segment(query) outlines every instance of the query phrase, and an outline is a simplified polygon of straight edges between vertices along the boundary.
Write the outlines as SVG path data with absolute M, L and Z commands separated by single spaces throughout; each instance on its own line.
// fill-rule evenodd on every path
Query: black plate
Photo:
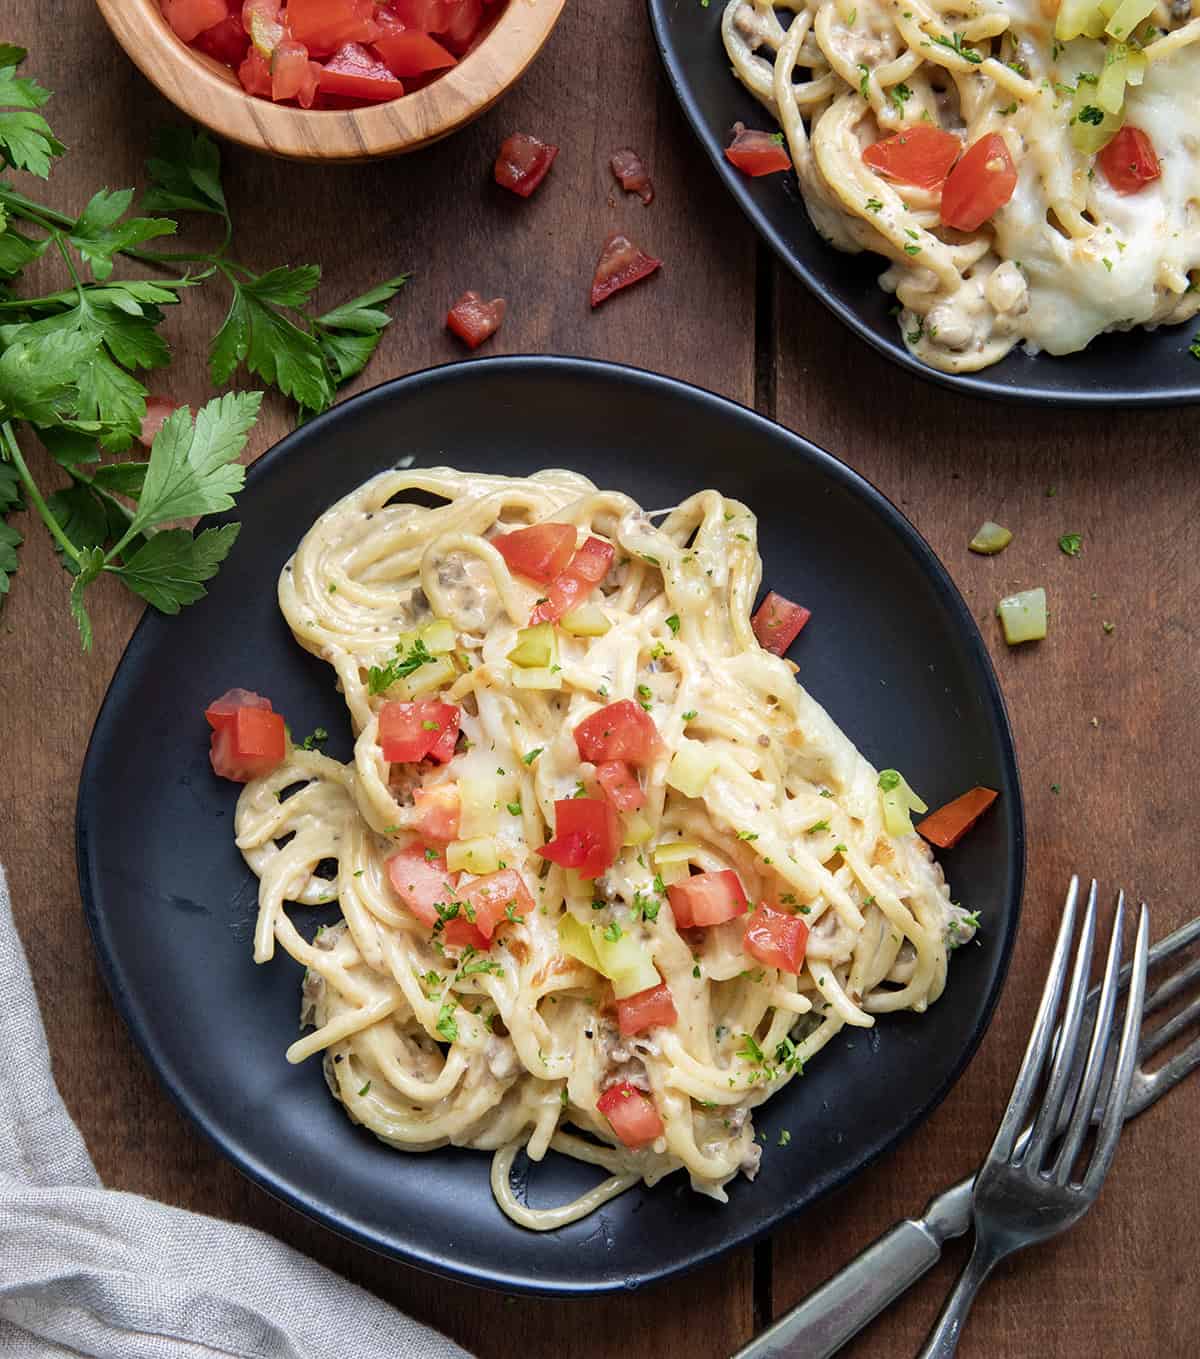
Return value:
M 933 369 L 910 355 L 890 314 L 895 299 L 877 286 L 887 261 L 870 254 L 849 255 L 824 242 L 810 222 L 793 173 L 751 179 L 736 170 L 723 154 L 736 120 L 760 128 L 770 126 L 770 116 L 732 74 L 719 31 L 725 0 L 714 0 L 704 9 L 699 0 L 647 0 L 652 28 L 672 88 L 714 167 L 748 218 L 781 259 L 842 321 L 881 353 L 907 369 L 943 385 L 990 398 L 1088 406 L 1188 404 L 1200 401 L 1200 366 L 1187 350 L 1193 330 L 1179 326 L 1100 336 L 1081 353 L 1063 357 L 1031 356 L 1018 347 L 999 363 L 975 374 L 952 375 Z
M 1022 808 L 1010 732 L 994 675 L 970 613 L 930 549 L 892 504 L 845 466 L 785 430 L 721 398 L 656 375 L 579 360 L 521 357 L 456 364 L 398 380 L 343 404 L 290 436 L 252 467 L 239 509 L 244 529 L 207 598 L 172 620 L 148 611 L 122 659 L 98 719 L 82 772 L 77 823 L 78 866 L 88 921 L 113 998 L 147 1058 L 178 1104 L 243 1172 L 285 1201 L 359 1242 L 436 1272 L 509 1290 L 569 1294 L 636 1286 L 687 1269 L 752 1238 L 838 1185 L 914 1127 L 945 1094 L 981 1038 L 1001 985 L 1016 927 L 1024 863 Z M 959 900 L 983 909 L 982 945 L 957 954 L 946 994 L 927 1015 L 886 1017 L 871 1034 L 842 1036 L 757 1118 L 767 1140 L 758 1181 L 734 1183 L 727 1208 L 692 1193 L 676 1174 L 651 1192 L 633 1191 L 582 1222 L 543 1236 L 516 1227 L 493 1205 L 488 1155 L 451 1149 L 405 1156 L 352 1126 L 326 1091 L 318 1062 L 289 1067 L 283 1052 L 297 1032 L 300 970 L 284 954 L 261 968 L 250 957 L 257 884 L 231 842 L 236 789 L 209 772 L 204 703 L 233 684 L 268 693 L 299 735 L 323 724 L 334 757 L 351 757 L 351 730 L 330 669 L 295 645 L 276 605 L 276 576 L 307 527 L 333 501 L 407 453 L 419 462 L 525 475 L 547 464 L 572 468 L 657 508 L 709 484 L 740 496 L 758 513 L 767 580 L 815 611 L 794 651 L 807 685 L 877 765 L 901 767 L 932 805 L 978 783 L 1002 790 L 999 804 L 946 863 Z M 591 1169 L 553 1156 L 529 1177 L 533 1202 L 557 1202 L 596 1180 Z M 337 915 L 329 907 L 293 912 L 308 934 Z M 793 1133 L 789 1149 L 776 1147 L 782 1127 Z

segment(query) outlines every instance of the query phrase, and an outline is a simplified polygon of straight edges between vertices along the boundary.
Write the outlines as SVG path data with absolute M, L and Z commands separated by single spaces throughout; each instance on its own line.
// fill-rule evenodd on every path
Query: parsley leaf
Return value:
M 454 1000 L 446 1000 L 440 1008 L 438 1019 L 436 1025 L 436 1032 L 447 1042 L 452 1043 L 458 1040 L 458 1029 L 454 1014 L 456 1006 Z
M 70 592 L 70 608 L 79 630 L 82 648 L 86 651 L 91 649 L 93 641 L 93 632 L 90 618 L 83 603 L 83 594 L 87 587 L 100 575 L 104 568 L 104 551 L 99 546 L 81 549 L 79 567 Z
M 9 168 L 25 170 L 43 179 L 48 179 L 52 158 L 63 154 L 66 148 L 54 135 L 45 118 L 33 111 L 41 107 L 49 100 L 50 94 L 34 80 L 17 76 L 17 68 L 27 55 L 25 50 L 5 43 L 0 49 L 0 59 L 5 63 L 0 68 L 0 108 L 7 110 L 0 113 L 0 158 Z
M 943 36 L 934 36 L 932 41 L 952 51 L 958 56 L 973 64 L 980 64 L 983 59 L 981 54 L 973 49 L 964 47 L 964 34 L 955 31 L 950 39 Z
M 84 260 L 89 264 L 96 279 L 102 281 L 110 277 L 114 266 L 113 255 L 147 240 L 176 233 L 177 224 L 170 218 L 132 218 L 122 222 L 132 203 L 134 190 L 126 189 L 113 192 L 102 189 L 91 198 L 69 233 L 69 239 Z
M 206 133 L 193 131 L 186 127 L 171 126 L 160 129 L 155 137 L 155 154 L 145 164 L 152 185 L 143 195 L 141 207 L 150 212 L 198 212 L 222 216 L 228 224 L 229 213 L 220 177 L 220 155 L 217 145 Z
M 232 547 L 240 529 L 240 524 L 229 524 L 221 527 L 205 529 L 194 536 L 187 529 L 173 529 L 156 533 L 116 571 L 125 584 L 160 611 L 169 615 L 177 614 L 181 607 L 195 602 L 207 593 L 202 583 L 212 578 Z
M 384 693 L 400 680 L 409 676 L 421 666 L 435 659 L 428 651 L 423 641 L 417 637 L 405 655 L 402 644 L 398 645 L 395 656 L 383 667 L 370 666 L 368 673 L 368 685 L 370 694 L 374 695 Z
M 1058 539 L 1058 546 L 1064 554 L 1073 557 L 1081 556 L 1082 542 L 1082 535 L 1078 533 L 1065 533 Z

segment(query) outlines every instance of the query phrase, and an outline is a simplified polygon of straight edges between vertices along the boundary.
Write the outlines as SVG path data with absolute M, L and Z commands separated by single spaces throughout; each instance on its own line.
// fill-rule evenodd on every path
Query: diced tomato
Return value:
M 673 1026 L 679 1017 L 667 984 L 663 983 L 623 999 L 617 999 L 618 1025 L 622 1036 L 635 1035 L 655 1026 Z
M 282 0 L 243 0 L 241 15 L 242 26 L 249 36 L 254 49 L 265 59 L 269 61 L 277 45 L 285 36 L 281 11 Z
M 482 0 L 451 0 L 448 10 L 448 17 L 438 31 L 439 35 L 451 51 L 459 55 L 465 54 L 469 49 L 481 25 L 483 14 Z
M 416 788 L 413 793 L 414 803 L 417 809 L 416 830 L 424 841 L 447 843 L 459 837 L 460 801 L 457 784 L 449 783 L 426 788 Z
M 395 78 L 386 64 L 358 42 L 348 42 L 320 67 L 320 88 L 324 93 L 372 102 L 386 101 L 402 96 L 404 92 L 403 84 Z
M 653 201 L 654 193 L 653 185 L 645 165 L 638 153 L 631 148 L 621 148 L 610 159 L 610 169 L 626 193 L 637 192 L 644 206 Z
M 203 32 L 227 19 L 228 11 L 225 0 L 162 0 L 163 16 L 176 34 L 182 41 L 189 44 Z
M 621 812 L 636 811 L 646 804 L 646 795 L 630 765 L 621 759 L 600 764 L 597 769 L 597 779 L 602 789 L 617 810 Z
M 770 590 L 751 620 L 753 631 L 761 646 L 766 650 L 778 656 L 783 656 L 811 616 L 810 610 L 791 601 L 775 592 Z
M 647 1145 L 663 1134 L 664 1124 L 652 1101 L 628 1081 L 610 1087 L 597 1100 L 597 1110 L 607 1119 L 619 1141 L 627 1147 L 635 1148 Z
M 799 973 L 804 961 L 809 928 L 799 916 L 790 915 L 761 904 L 750 917 L 743 940 L 743 950 L 765 965 L 794 974 Z
M 567 567 L 574 555 L 577 533 L 573 525 L 550 522 L 544 522 L 500 535 L 490 541 L 501 554 L 512 571 L 541 583 L 549 583 Z
M 732 869 L 697 874 L 668 886 L 668 896 L 677 926 L 684 928 L 709 926 L 722 923 L 744 913 L 749 904 L 739 878 Z
M 311 108 L 318 89 L 321 68 L 318 64 L 309 60 L 307 48 L 302 44 L 285 37 L 275 47 L 270 64 L 272 87 L 272 100 L 279 101 L 296 99 L 303 108 Z
M 505 298 L 495 298 L 486 303 L 478 292 L 469 289 L 461 295 L 447 314 L 446 326 L 472 349 L 476 348 L 499 329 L 506 313 L 507 303 Z
M 1098 161 L 1107 180 L 1118 193 L 1126 195 L 1135 193 L 1161 177 L 1161 168 L 1152 141 L 1143 130 L 1125 124 L 1098 154 Z
M 460 709 L 455 705 L 435 700 L 422 700 L 415 702 L 390 701 L 384 704 L 379 717 L 379 742 L 384 759 L 392 763 L 414 763 L 428 756 L 443 764 L 452 757 L 459 729 Z
M 558 153 L 559 146 L 545 143 L 530 134 L 518 132 L 509 136 L 502 144 L 494 165 L 494 176 L 496 183 L 522 197 L 529 197 L 543 180 Z
M 210 760 L 213 770 L 218 776 L 242 783 L 267 775 L 286 759 L 287 745 L 286 729 L 282 715 L 259 706 L 243 706 L 236 709 L 232 722 L 219 724 L 212 733 L 210 747 Z
M 449 12 L 454 0 L 390 0 L 389 10 L 408 28 L 415 29 L 429 33 L 438 33 L 444 30 L 449 20 Z
M 524 916 L 533 913 L 536 906 L 520 874 L 515 869 L 504 869 L 479 879 L 469 885 L 465 892 L 466 900 L 470 903 L 475 915 L 475 923 L 485 940 L 490 941 L 496 929 L 509 919 L 508 907 L 512 906 L 514 915 Z
M 315 55 L 328 55 L 339 51 L 349 44 L 371 43 L 376 38 L 378 30 L 373 19 L 375 6 L 373 0 L 288 0 L 286 15 L 289 31 L 295 40 L 302 43 Z
M 229 14 L 223 21 L 201 33 L 194 41 L 193 46 L 224 65 L 235 68 L 243 61 L 249 46 L 249 38 L 238 14 Z
M 748 129 L 738 121 L 734 126 L 734 139 L 725 150 L 726 158 L 747 176 L 756 177 L 791 169 L 791 162 L 781 134 L 769 134 L 763 131 Z
M 447 872 L 444 856 L 417 843 L 413 843 L 390 858 L 387 866 L 391 885 L 408 909 L 423 923 L 432 927 L 439 920 L 436 904 L 447 905 L 456 899 L 455 886 L 456 877 Z
M 273 710 L 271 700 L 251 691 L 240 688 L 233 688 L 209 704 L 205 711 L 205 717 L 210 727 L 216 730 L 228 729 L 233 726 L 237 711 L 243 707 L 256 708 L 269 712 Z
M 590 289 L 590 305 L 594 309 L 615 293 L 652 274 L 661 267 L 662 261 L 646 254 L 622 233 L 614 233 L 604 241 Z
M 608 869 L 615 860 L 621 844 L 621 828 L 615 811 L 609 802 L 600 799 L 584 797 L 556 800 L 555 805 L 555 833 L 553 841 L 537 850 L 539 855 L 563 867 L 575 868 L 583 878 L 595 878 Z
M 942 848 L 951 848 L 960 841 L 998 797 L 998 792 L 984 787 L 976 787 L 931 813 L 916 825 L 916 830 L 926 839 Z
M 962 143 L 956 136 L 926 123 L 918 123 L 913 126 L 867 146 L 862 153 L 864 163 L 888 179 L 921 188 L 935 189 L 943 183 L 962 150 Z
M 252 45 L 238 69 L 239 80 L 247 93 L 270 99 L 272 86 L 269 61 Z
M 550 585 L 545 600 L 536 606 L 531 616 L 531 626 L 543 622 L 555 622 L 586 598 L 591 591 L 607 574 L 615 555 L 613 546 L 596 537 L 589 537 L 575 554 L 567 568 Z
M 156 436 L 169 416 L 183 404 L 168 399 L 151 395 L 146 398 L 146 414 L 143 419 L 138 437 L 139 441 L 147 448 L 151 447 Z
M 977 140 L 966 152 L 951 171 L 943 187 L 941 205 L 941 221 L 946 225 L 962 231 L 974 231 L 1010 200 L 1017 184 L 1017 172 L 1003 136 L 998 133 L 989 133 Z
M 418 28 L 408 26 L 386 10 L 379 9 L 374 18 L 379 32 L 373 43 L 374 49 L 397 77 L 414 77 L 429 72 L 453 67 L 458 59 L 432 37 Z
M 659 735 L 653 719 L 637 702 L 626 699 L 609 704 L 592 714 L 577 725 L 574 735 L 581 759 L 599 765 L 614 761 L 628 761 L 636 765 L 644 765 L 653 760 L 660 747 Z
M 459 914 L 445 924 L 438 935 L 446 946 L 458 948 L 470 947 L 481 953 L 489 948 L 489 941 L 477 927 L 462 913 L 461 906 Z

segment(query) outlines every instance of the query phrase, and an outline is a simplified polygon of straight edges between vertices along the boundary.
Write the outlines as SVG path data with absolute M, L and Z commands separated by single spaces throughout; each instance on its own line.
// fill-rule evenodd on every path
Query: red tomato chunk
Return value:
M 998 797 L 998 792 L 982 787 L 976 787 L 933 812 L 917 824 L 916 829 L 923 837 L 941 848 L 951 848 L 960 841 Z
M 607 1119 L 619 1141 L 627 1147 L 635 1148 L 647 1145 L 663 1134 L 664 1128 L 661 1118 L 650 1099 L 630 1083 L 624 1082 L 611 1087 L 602 1094 L 597 1102 L 597 1110 Z
M 581 759 L 599 765 L 614 761 L 628 761 L 639 766 L 651 762 L 660 748 L 659 735 L 653 719 L 634 700 L 619 700 L 600 709 L 579 723 L 575 730 L 575 740 Z
M 732 869 L 696 874 L 668 887 L 668 896 L 676 924 L 680 929 L 716 925 L 741 915 L 748 909 L 748 901 L 737 874 Z
M 375 21 L 378 31 L 373 46 L 395 76 L 402 77 L 415 77 L 454 66 L 458 59 L 427 33 L 418 28 L 408 26 L 386 10 L 378 10 Z
M 496 183 L 522 197 L 529 197 L 545 178 L 558 153 L 559 146 L 545 143 L 529 134 L 519 132 L 511 135 L 503 143 L 495 162 L 494 175 Z
M 638 153 L 630 148 L 623 148 L 614 153 L 610 160 L 611 171 L 626 193 L 636 192 L 644 205 L 648 205 L 653 201 L 654 195 L 653 185 L 645 165 Z
M 764 965 L 794 974 L 798 973 L 804 962 L 809 927 L 797 916 L 790 915 L 761 904 L 748 920 L 742 949 Z
M 249 37 L 242 25 L 240 14 L 234 13 L 212 27 L 199 34 L 192 45 L 222 64 L 236 69 L 244 59 L 249 46 Z
M 661 267 L 662 261 L 646 254 L 622 233 L 614 233 L 605 240 L 595 271 L 590 292 L 591 308 L 597 307 L 615 293 L 647 277 Z
M 543 622 L 556 622 L 565 614 L 587 599 L 593 588 L 601 582 L 607 574 L 615 555 L 612 545 L 590 536 L 575 554 L 566 570 L 556 577 L 549 587 L 545 600 L 535 607 L 530 620 L 531 626 Z
M 351 42 L 342 47 L 320 69 L 320 88 L 325 93 L 366 102 L 378 102 L 390 100 L 403 95 L 404 88 L 401 82 L 395 79 L 387 65 L 359 43 Z
M 754 633 L 761 646 L 766 650 L 782 657 L 811 617 L 811 611 L 770 590 L 751 620 Z
M 559 800 L 555 802 L 555 834 L 553 840 L 538 850 L 538 854 L 562 867 L 576 869 L 584 878 L 595 878 L 607 870 L 615 860 L 621 844 L 621 828 L 614 809 L 607 801 L 586 797 Z
M 1152 142 L 1148 135 L 1140 129 L 1127 125 L 1121 128 L 1114 137 L 1099 153 L 1098 161 L 1103 172 L 1112 187 L 1123 196 L 1136 193 L 1150 183 L 1161 178 L 1160 164 Z
M 288 0 L 286 12 L 287 23 L 293 37 L 316 55 L 329 56 L 348 44 L 372 42 L 379 32 L 373 20 L 374 0 Z
M 672 1027 L 679 1017 L 667 984 L 663 983 L 626 998 L 617 1000 L 618 1023 L 621 1036 L 632 1036 L 656 1026 Z
M 162 9 L 164 17 L 178 37 L 185 43 L 191 43 L 203 32 L 223 22 L 228 16 L 227 0 L 162 0 Z
M 503 557 L 511 570 L 540 583 L 549 583 L 566 568 L 575 553 L 576 531 L 573 525 L 545 522 L 509 532 L 492 539 L 492 544 Z
M 861 155 L 864 163 L 886 178 L 920 188 L 935 189 L 942 184 L 962 150 L 962 144 L 958 138 L 949 133 L 924 123 L 919 123 L 891 136 L 867 146 Z
M 209 704 L 204 714 L 212 730 L 210 741 L 210 763 L 217 776 L 241 783 L 266 775 L 283 762 L 287 753 L 287 733 L 282 715 L 275 713 L 269 700 L 249 691 L 234 689 Z
M 629 812 L 638 810 L 646 804 L 646 795 L 630 765 L 621 759 L 600 764 L 597 768 L 597 779 L 605 794 L 619 812 Z
M 447 314 L 446 326 L 472 349 L 476 348 L 499 329 L 506 313 L 507 301 L 503 298 L 496 298 L 486 303 L 478 292 L 469 289 L 461 295 Z
M 457 784 L 449 783 L 427 788 L 416 788 L 413 793 L 414 803 L 417 809 L 416 830 L 425 841 L 447 843 L 459 837 L 460 802 Z
M 725 150 L 726 158 L 747 176 L 758 177 L 791 169 L 791 161 L 783 142 L 782 134 L 770 134 L 759 130 L 747 129 L 741 122 L 734 124 L 734 139 Z
M 457 741 L 461 710 L 455 705 L 435 700 L 423 700 L 409 703 L 394 701 L 383 704 L 379 718 L 379 742 L 384 759 L 392 763 L 415 763 L 427 757 L 440 764 L 452 758 Z
M 308 49 L 302 44 L 286 38 L 278 43 L 273 52 L 270 64 L 272 99 L 278 102 L 295 98 L 302 108 L 309 108 L 313 105 L 319 86 L 321 67 L 308 59 Z
M 975 231 L 1011 198 L 1017 184 L 1017 174 L 1004 137 L 997 133 L 989 133 L 975 142 L 966 152 L 950 172 L 942 191 L 941 220 L 946 225 L 962 231 Z
M 447 872 L 444 856 L 439 852 L 426 848 L 418 842 L 410 845 L 393 856 L 388 862 L 388 872 L 391 885 L 407 908 L 423 923 L 431 927 L 439 920 L 436 904 L 446 905 L 455 900 L 455 877 Z
M 145 447 L 149 448 L 168 417 L 176 410 L 180 408 L 181 403 L 164 398 L 151 395 L 146 398 L 146 415 L 143 419 L 138 439 Z
M 475 915 L 474 923 L 486 941 L 490 941 L 496 929 L 516 916 L 523 917 L 534 912 L 535 907 L 533 899 L 519 873 L 512 869 L 504 869 L 481 878 L 470 884 L 464 893 Z

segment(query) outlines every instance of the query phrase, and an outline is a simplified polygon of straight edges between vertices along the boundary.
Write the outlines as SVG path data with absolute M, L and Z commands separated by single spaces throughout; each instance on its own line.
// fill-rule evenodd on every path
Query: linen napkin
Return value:
M 326 1359 L 472 1359 L 462 1348 L 261 1232 L 104 1188 L 54 1083 L 46 1039 L 26 959 L 15 929 L 6 879 L 0 867 L 0 1355 L 7 1359 L 88 1356 L 97 1359 Z

